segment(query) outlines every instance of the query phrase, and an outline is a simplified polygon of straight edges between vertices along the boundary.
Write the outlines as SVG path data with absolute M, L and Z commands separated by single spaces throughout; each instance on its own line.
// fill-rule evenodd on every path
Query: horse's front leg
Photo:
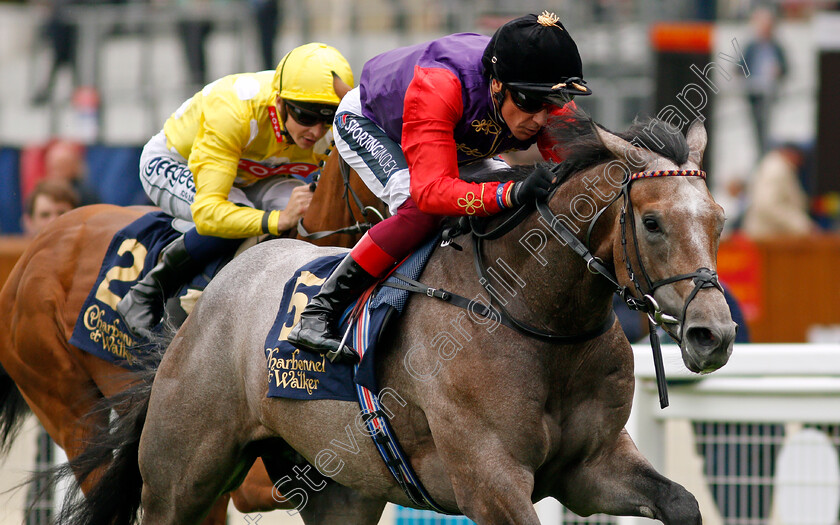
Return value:
M 659 520 L 668 525 L 698 525 L 703 523 L 696 498 L 683 487 L 657 472 L 638 450 L 626 431 L 623 430 L 612 447 L 604 447 L 598 454 L 579 462 L 576 466 L 553 474 L 558 476 L 554 483 L 556 489 L 553 495 L 572 511 L 584 516 L 596 513 L 619 515 L 641 516 Z
M 534 485 L 534 474 L 516 457 L 515 444 L 507 443 L 495 433 L 465 436 L 456 429 L 469 425 L 463 420 L 458 424 L 440 425 L 434 433 L 437 450 L 445 464 L 458 506 L 463 513 L 479 525 L 511 524 L 524 525 L 539 525 L 540 523 L 531 499 Z
M 453 469 L 451 464 L 447 465 L 458 505 L 464 514 L 479 525 L 515 524 L 520 525 L 539 525 L 540 521 L 532 503 L 531 497 L 534 481 L 532 472 L 513 461 L 509 456 L 491 451 L 485 457 L 462 458 L 463 464 Z

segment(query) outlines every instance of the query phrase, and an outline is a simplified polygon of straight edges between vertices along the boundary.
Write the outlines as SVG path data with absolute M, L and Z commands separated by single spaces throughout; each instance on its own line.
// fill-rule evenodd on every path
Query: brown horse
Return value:
M 722 209 L 711 198 L 699 166 L 707 138 L 702 124 L 696 121 L 686 135 L 655 120 L 618 135 L 584 125 L 569 125 L 568 132 L 558 131 L 571 156 L 558 170 L 562 182 L 548 200 L 510 220 L 496 219 L 487 227 L 500 230 L 472 244 L 456 239 L 463 249 L 437 248 L 419 280 L 430 286 L 473 299 L 466 310 L 421 295 L 410 302 L 405 312 L 382 337 L 376 373 L 384 411 L 415 474 L 440 509 L 465 514 L 479 524 L 539 524 L 532 502 L 552 496 L 574 512 L 645 516 L 672 525 L 701 524 L 697 502 L 687 490 L 655 471 L 625 432 L 634 390 L 633 352 L 612 311 L 612 295 L 618 286 L 625 299 L 666 323 L 680 343 L 684 363 L 692 372 L 707 373 L 726 364 L 736 331 L 715 275 L 716 252 L 724 218 Z M 292 448 L 309 463 L 292 465 L 263 456 L 273 480 L 295 486 L 295 501 L 305 523 L 376 523 L 387 500 L 416 507 L 381 461 L 356 402 L 267 398 L 265 346 L 285 284 L 301 266 L 319 256 L 341 252 L 283 239 L 261 244 L 232 262 L 208 287 L 166 351 L 153 382 L 138 386 L 131 418 L 118 418 L 110 437 L 120 442 L 86 450 L 89 469 L 98 455 L 107 462 L 116 451 L 123 461 L 111 463 L 99 493 L 73 524 L 115 515 L 134 519 L 119 510 L 142 502 L 144 523 L 159 525 L 199 523 L 218 494 L 230 489 L 247 470 L 259 450 Z M 307 370 L 307 382 L 324 368 L 320 359 L 304 367 L 292 358 L 289 370 Z M 300 275 L 311 285 L 315 274 Z
M 20 259 L 0 292 L 0 311 L 4 312 L 0 325 L 0 444 L 6 450 L 14 438 L 16 426 L 27 413 L 26 404 L 33 411 L 49 434 L 71 459 L 77 456 L 93 425 L 104 423 L 102 413 L 95 419 L 85 418 L 98 401 L 123 391 L 131 380 L 120 367 L 81 350 L 68 343 L 82 306 L 96 279 L 109 242 L 116 232 L 155 208 L 141 207 L 122 208 L 108 205 L 96 205 L 83 207 L 63 215 L 32 241 Z M 304 220 L 310 231 L 333 230 L 365 221 L 355 202 L 346 204 L 343 196 L 350 186 L 365 206 L 382 206 L 355 174 L 347 180 L 340 174 L 338 154 L 334 151 L 327 161 Z M 240 511 L 247 512 L 282 507 L 272 496 L 272 488 L 263 468 L 256 468 L 245 485 L 252 488 L 233 493 L 234 503 Z M 339 239 L 331 235 L 319 241 L 326 244 L 334 240 L 347 247 L 353 245 L 361 235 L 345 234 Z M 223 524 L 227 499 L 218 505 L 218 518 Z

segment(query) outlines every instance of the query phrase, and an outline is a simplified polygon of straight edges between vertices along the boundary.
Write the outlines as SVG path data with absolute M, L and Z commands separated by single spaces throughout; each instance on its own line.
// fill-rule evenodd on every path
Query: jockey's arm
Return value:
M 193 144 L 188 165 L 193 174 L 196 190 L 195 200 L 191 206 L 194 223 L 199 234 L 228 238 L 246 238 L 266 233 L 279 234 L 282 211 L 265 211 L 238 205 L 229 200 L 229 195 L 236 176 L 243 144 L 247 143 L 249 131 L 248 119 L 237 114 L 233 107 L 206 115 Z
M 410 193 L 420 210 L 430 214 L 456 216 L 477 214 L 490 215 L 497 213 L 502 209 L 501 203 L 505 203 L 512 183 L 471 183 L 459 179 L 456 144 L 454 136 L 454 129 L 463 112 L 463 101 L 460 81 L 448 70 L 441 68 L 426 68 L 416 67 L 414 77 L 407 90 L 405 97 L 402 136 L 402 147 L 410 172 Z

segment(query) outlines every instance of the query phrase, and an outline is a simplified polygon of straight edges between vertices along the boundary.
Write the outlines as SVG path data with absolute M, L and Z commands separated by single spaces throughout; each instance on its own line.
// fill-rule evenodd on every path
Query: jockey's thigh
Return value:
M 232 190 L 229 200 L 238 204 L 243 204 L 263 210 L 267 211 L 280 210 L 284 210 L 288 204 L 293 190 L 299 186 L 305 185 L 306 183 L 294 178 L 276 176 L 261 180 L 249 186 L 242 188 L 231 188 L 234 190 L 238 190 L 247 198 L 248 202 L 240 202 L 241 197 L 235 196 Z
M 337 110 L 333 130 L 334 140 L 341 156 L 357 173 L 374 195 L 385 202 L 392 214 L 396 214 L 398 208 L 410 196 L 408 166 L 400 145 L 389 138 L 377 124 L 362 115 L 359 88 L 355 88 L 345 95 Z
M 195 187 L 192 172 L 189 170 L 187 160 L 176 151 L 169 150 L 166 146 L 166 138 L 164 132 L 160 131 L 144 146 L 140 159 L 140 177 L 143 188 L 153 203 L 159 207 L 166 213 L 176 218 L 192 222 L 192 215 L 190 209 L 195 197 Z

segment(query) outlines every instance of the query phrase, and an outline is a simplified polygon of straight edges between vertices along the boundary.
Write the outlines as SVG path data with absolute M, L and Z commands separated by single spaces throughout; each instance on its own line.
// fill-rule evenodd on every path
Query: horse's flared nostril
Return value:
M 686 336 L 692 347 L 699 349 L 709 349 L 714 348 L 719 344 L 720 340 L 711 329 L 704 327 L 692 327 L 687 330 Z
M 730 354 L 737 330 L 737 326 L 734 322 L 727 326 L 692 326 L 686 329 L 685 340 L 693 357 L 693 362 L 698 370 L 702 372 L 710 372 L 719 368 L 727 362 Z

